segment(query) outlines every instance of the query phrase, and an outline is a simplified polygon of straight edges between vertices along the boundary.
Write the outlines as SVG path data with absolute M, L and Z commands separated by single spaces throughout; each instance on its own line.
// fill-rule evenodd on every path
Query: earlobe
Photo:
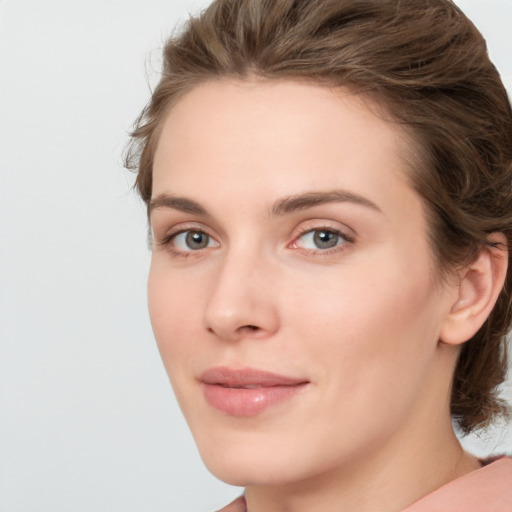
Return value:
M 464 343 L 476 334 L 491 312 L 504 285 L 508 264 L 508 254 L 506 237 L 501 233 L 492 233 L 487 240 L 493 245 L 485 245 L 474 260 L 460 271 L 460 279 L 456 286 L 456 297 L 443 323 L 440 334 L 440 341 L 447 344 L 456 345 Z

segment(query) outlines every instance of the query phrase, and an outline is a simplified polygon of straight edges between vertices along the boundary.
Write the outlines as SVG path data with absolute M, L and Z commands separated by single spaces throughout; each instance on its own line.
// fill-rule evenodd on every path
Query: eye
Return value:
M 209 234 L 199 231 L 190 230 L 188 231 L 183 231 L 171 236 L 169 242 L 177 251 L 186 252 L 195 251 L 211 247 L 215 247 L 218 245 Z
M 316 229 L 307 231 L 300 236 L 294 244 L 295 247 L 299 247 L 304 249 L 317 250 L 321 250 L 332 249 L 344 244 L 349 240 L 337 230 L 323 228 L 325 229 Z

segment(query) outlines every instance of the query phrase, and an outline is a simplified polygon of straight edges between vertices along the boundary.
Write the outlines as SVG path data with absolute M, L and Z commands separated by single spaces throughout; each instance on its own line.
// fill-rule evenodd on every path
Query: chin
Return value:
M 285 485 L 306 480 L 323 472 L 326 468 L 336 466 L 344 457 L 341 452 L 346 451 L 349 459 L 352 450 L 344 443 L 335 452 L 323 442 L 321 438 L 315 438 L 310 431 L 304 436 L 302 432 L 295 432 L 289 428 L 284 427 L 277 430 L 261 428 L 259 431 L 255 428 L 223 429 L 210 428 L 207 433 L 203 428 L 195 437 L 199 451 L 205 465 L 212 474 L 222 481 L 231 485 L 243 487 L 263 485 Z
M 253 459 L 232 460 L 230 457 L 223 460 L 211 460 L 203 459 L 208 470 L 218 479 L 230 485 L 242 487 L 272 485 L 283 485 L 295 481 L 301 480 L 306 475 L 301 475 L 295 467 L 291 473 L 290 463 L 290 459 L 282 462 L 274 458 L 263 461 Z
M 220 480 L 231 485 L 246 487 L 252 485 L 270 485 L 283 484 L 301 478 L 301 466 L 307 466 L 307 457 L 303 457 L 299 464 L 290 464 L 294 459 L 293 453 L 289 453 L 285 442 L 281 439 L 282 435 L 274 435 L 268 433 L 244 431 L 217 432 L 211 430 L 203 435 L 195 435 L 196 442 L 203 461 L 208 470 Z

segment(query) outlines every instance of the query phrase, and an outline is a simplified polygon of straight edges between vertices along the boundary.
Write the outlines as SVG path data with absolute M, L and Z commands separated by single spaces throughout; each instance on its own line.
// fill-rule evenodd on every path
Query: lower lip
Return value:
M 284 401 L 292 397 L 305 388 L 308 383 L 302 383 L 297 385 L 277 386 L 254 388 L 232 388 L 211 384 L 203 384 L 204 395 L 207 401 L 211 406 L 219 411 L 233 416 L 246 417 L 257 415 L 266 409 Z

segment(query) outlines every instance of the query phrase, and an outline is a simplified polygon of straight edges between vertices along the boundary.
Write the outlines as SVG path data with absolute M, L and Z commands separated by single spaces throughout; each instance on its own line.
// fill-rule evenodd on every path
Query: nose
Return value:
M 278 302 L 278 296 L 271 266 L 261 257 L 232 254 L 224 259 L 214 282 L 204 313 L 204 321 L 206 329 L 221 339 L 227 341 L 237 341 L 243 338 L 264 339 L 276 333 L 279 327 Z

